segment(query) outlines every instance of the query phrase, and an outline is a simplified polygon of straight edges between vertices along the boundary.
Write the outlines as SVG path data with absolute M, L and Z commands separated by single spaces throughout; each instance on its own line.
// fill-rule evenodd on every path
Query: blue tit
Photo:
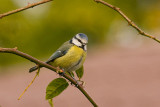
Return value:
M 88 39 L 87 35 L 86 35 L 82 33 L 80 33 L 76 34 L 71 40 L 65 42 L 60 48 L 55 51 L 57 52 L 54 52 L 50 58 L 46 61 L 46 63 L 51 65 L 55 67 L 59 67 L 61 69 L 65 72 L 71 73 L 70 72 L 78 70 L 83 64 L 86 58 L 87 52 L 87 47 Z M 39 68 L 37 66 L 33 66 L 35 67 L 30 68 L 29 72 L 32 72 Z

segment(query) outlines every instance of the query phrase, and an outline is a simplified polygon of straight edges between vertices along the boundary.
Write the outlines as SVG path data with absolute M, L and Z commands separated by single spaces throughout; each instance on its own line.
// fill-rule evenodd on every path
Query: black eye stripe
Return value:
M 76 37 L 74 38 L 76 39 L 82 44 L 84 43 L 79 39 Z
M 81 46 L 77 46 L 79 47 L 86 51 L 85 48 L 86 44 L 84 44 L 81 40 L 76 37 L 73 38 L 77 40 L 81 43 Z M 72 38 L 70 41 L 71 44 L 74 44 Z

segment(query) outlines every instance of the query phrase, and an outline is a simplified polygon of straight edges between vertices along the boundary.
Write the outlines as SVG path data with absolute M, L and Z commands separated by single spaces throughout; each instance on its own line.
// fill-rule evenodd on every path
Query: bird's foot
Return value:
M 75 87 L 76 87 L 82 86 L 84 89 L 85 83 L 85 82 L 80 80 L 76 80 L 76 79 L 72 77 L 76 82 Z M 73 83 L 70 84 L 73 85 Z
M 71 85 L 77 87 L 80 85 L 78 81 L 77 79 L 76 81 L 76 79 L 72 77 L 75 81 L 76 82 L 75 86 L 74 83 L 71 82 Z

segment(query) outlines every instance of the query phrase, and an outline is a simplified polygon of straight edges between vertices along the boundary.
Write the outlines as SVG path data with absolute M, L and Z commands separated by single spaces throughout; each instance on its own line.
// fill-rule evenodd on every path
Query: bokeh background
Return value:
M 160 73 L 159 69 L 160 57 L 160 47 L 158 43 L 150 39 L 140 35 L 132 28 L 128 24 L 120 15 L 113 10 L 103 5 L 97 3 L 92 0 L 74 0 L 70 1 L 66 0 L 61 1 L 59 0 L 55 0 L 55 1 L 40 5 L 22 12 L 5 17 L 0 20 L 0 47 L 10 48 L 17 47 L 19 50 L 39 59 L 45 61 L 62 43 L 69 39 L 77 33 L 81 32 L 87 34 L 89 38 L 88 51 L 88 55 L 84 65 L 85 69 L 85 73 L 83 79 L 86 83 L 86 90 L 95 100 L 99 106 L 104 107 L 108 106 L 113 107 L 160 107 Z M 49 107 L 48 103 L 45 99 L 45 89 L 48 83 L 59 76 L 47 69 L 42 69 L 40 75 L 19 102 L 16 100 L 26 86 L 30 83 L 35 74 L 29 74 L 28 69 L 35 65 L 29 61 L 15 55 L 0 53 L 0 107 L 33 107 L 37 106 L 42 107 Z M 160 0 L 105 0 L 108 2 L 116 6 L 120 7 L 122 11 L 142 29 L 146 32 L 160 38 L 160 13 Z M 75 106 L 84 107 L 91 107 L 91 104 L 87 100 L 77 89 L 71 86 L 59 96 L 54 99 L 54 103 L 56 107 L 71 107 Z M 25 6 L 30 3 L 34 3 L 41 0 L 0 0 L 0 13 L 4 13 L 11 10 Z

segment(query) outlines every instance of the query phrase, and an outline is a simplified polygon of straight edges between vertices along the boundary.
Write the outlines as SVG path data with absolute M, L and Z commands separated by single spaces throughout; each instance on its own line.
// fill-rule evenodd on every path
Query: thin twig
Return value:
M 36 78 L 39 74 L 40 68 L 38 68 L 38 70 L 35 76 L 31 82 L 25 89 L 21 95 L 19 96 L 18 100 L 20 100 L 20 99 L 24 94 L 27 90 L 32 84 L 35 80 Z
M 0 48 L 0 53 L 9 53 L 17 55 L 31 61 L 32 62 L 33 62 L 39 65 L 39 66 L 47 68 L 55 72 L 57 71 L 57 68 L 52 66 L 37 59 L 27 54 L 17 50 L 17 48 Z M 92 104 L 94 107 L 98 107 L 98 106 L 94 101 L 84 89 L 82 85 L 79 85 L 77 86 L 77 81 L 75 80 L 70 76 L 65 73 L 64 73 L 63 77 L 70 81 L 70 82 L 76 86 L 86 97 Z
M 27 6 L 14 10 L 1 14 L 0 15 L 0 19 L 4 17 L 8 16 L 12 14 L 14 14 L 27 9 L 32 8 L 38 5 L 43 4 L 54 0 L 43 0 L 41 1 L 36 3 L 28 4 Z
M 137 26 L 133 21 L 128 18 L 128 16 L 127 16 L 120 10 L 121 9 L 108 3 L 102 0 L 94 0 L 95 2 L 100 3 L 109 7 L 116 11 L 127 21 L 129 25 L 136 29 L 139 33 L 140 34 L 147 37 L 152 39 L 160 43 L 160 40 L 158 39 L 154 36 L 150 35 L 146 33 Z

